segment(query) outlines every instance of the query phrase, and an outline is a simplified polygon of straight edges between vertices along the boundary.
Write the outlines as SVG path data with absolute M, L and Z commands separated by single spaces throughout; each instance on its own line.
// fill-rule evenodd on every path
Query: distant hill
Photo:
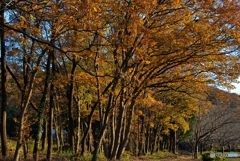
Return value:
M 207 99 L 212 102 L 213 105 L 217 105 L 217 106 L 221 105 L 222 106 L 226 106 L 231 108 L 235 108 L 240 107 L 240 95 L 239 95 L 235 93 L 231 93 L 218 89 L 219 88 L 210 87 L 208 91 L 208 95 Z

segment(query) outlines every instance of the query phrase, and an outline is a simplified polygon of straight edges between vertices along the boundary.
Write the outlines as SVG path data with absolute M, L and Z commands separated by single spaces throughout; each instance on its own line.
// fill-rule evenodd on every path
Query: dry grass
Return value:
M 183 155 L 177 155 L 175 156 L 169 156 L 165 158 L 160 158 L 144 157 L 140 157 L 131 159 L 131 161 L 200 161 L 201 159 L 196 160 L 192 159 L 192 158 L 191 156 Z

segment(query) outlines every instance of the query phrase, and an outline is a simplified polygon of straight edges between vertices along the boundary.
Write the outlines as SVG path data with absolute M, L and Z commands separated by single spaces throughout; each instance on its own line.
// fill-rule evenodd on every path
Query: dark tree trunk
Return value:
M 24 139 L 23 143 L 23 147 L 24 159 L 27 160 L 28 148 L 28 139 Z
M 168 145 L 169 143 L 168 150 L 170 152 L 172 152 L 173 142 L 171 135 L 171 133 L 169 137 L 168 135 Z
M 54 118 L 53 120 L 53 124 L 55 128 L 54 127 L 55 131 L 55 135 L 54 136 L 56 140 L 57 146 L 57 150 L 60 154 L 61 153 L 60 149 L 61 145 L 60 140 L 60 130 L 59 132 L 60 127 L 58 126 L 56 122 L 57 122 L 56 119 L 58 118 Z
M 52 134 L 53 124 L 53 107 L 54 105 L 53 96 L 51 93 L 50 100 L 49 114 L 48 127 L 48 136 L 47 138 L 48 142 L 47 140 L 48 144 L 47 155 L 47 160 L 50 161 L 52 160 L 52 152 L 53 138 Z M 52 93 L 53 91 L 54 86 L 53 88 L 52 86 L 53 86 L 55 85 L 51 85 L 51 89 Z
M 173 154 L 176 154 L 176 131 L 172 130 L 171 129 L 171 134 L 170 138 L 171 142 L 171 150 Z
M 150 129 L 149 125 L 147 125 L 146 132 L 146 137 L 145 150 L 147 154 L 149 152 L 150 138 Z
M 57 145 L 57 150 L 60 154 L 62 152 L 62 148 L 64 143 L 63 140 L 62 129 L 61 116 L 55 116 L 53 120 L 53 122 L 55 129 L 55 134 Z M 57 100 L 59 99 L 56 95 L 55 109 L 56 113 L 60 113 L 59 101 Z
M 198 152 L 199 142 L 197 140 L 194 145 L 194 150 L 193 148 L 194 152 L 193 151 L 194 154 L 194 159 L 198 159 Z
M 163 140 L 160 140 L 159 143 L 160 144 L 159 147 L 160 150 L 163 151 Z
M 1 0 L 0 3 L 0 24 L 3 24 L 0 26 L 0 30 L 1 48 L 1 148 L 2 156 L 5 157 L 8 155 L 7 142 L 7 132 L 6 127 L 7 111 L 6 113 L 7 107 L 7 99 L 6 82 L 7 82 L 6 77 L 6 56 L 5 49 L 4 30 L 4 25 L 3 27 L 4 21 L 4 10 L 5 4 L 3 0 Z
M 116 159 L 120 160 L 121 157 L 124 151 L 129 139 L 131 127 L 132 125 L 133 116 L 135 111 L 135 102 L 136 98 L 133 98 L 131 101 L 131 103 L 128 110 L 126 111 L 127 113 L 125 119 L 125 126 L 123 132 L 123 136 L 122 134 L 120 145 L 117 152 L 116 157 Z M 137 98 L 137 95 L 136 96 Z
M 121 142 L 121 135 L 123 135 L 123 126 L 127 126 L 123 123 L 126 116 L 125 112 L 126 108 L 123 104 L 124 103 L 121 103 L 120 108 L 119 114 L 118 118 L 119 117 L 116 128 L 115 133 L 115 139 L 113 141 L 113 148 L 110 149 L 112 149 L 111 154 L 111 159 L 117 159 L 113 157 L 117 156 L 116 155 L 119 148 L 119 146 Z M 121 93 L 120 102 L 124 102 L 122 100 L 123 97 Z M 138 148 L 137 146 L 136 151 Z M 138 129 L 140 128 L 138 127 L 137 127 Z
M 23 143 L 24 148 L 24 152 L 27 153 L 28 149 L 27 148 L 27 142 L 28 138 L 25 136 L 24 129 L 26 125 L 24 125 L 24 121 L 27 110 L 28 105 L 29 105 L 32 94 L 34 83 L 35 78 L 37 73 L 37 70 L 33 71 L 31 76 L 29 74 L 29 70 L 27 66 L 29 60 L 25 59 L 23 61 L 24 70 L 23 75 L 24 79 L 24 83 L 22 93 L 21 107 L 20 122 L 19 126 L 18 133 L 17 143 L 14 155 L 14 160 L 17 161 L 19 160 L 20 150 L 20 149 Z M 15 81 L 18 85 L 18 87 L 21 91 L 22 88 L 20 84 L 17 80 L 17 79 L 13 74 L 9 68 L 8 70 L 9 70 L 11 75 Z M 39 66 L 41 59 L 42 61 L 42 56 L 38 57 L 38 61 L 37 66 Z M 46 52 L 44 52 L 40 55 L 43 55 Z M 24 154 L 26 158 L 27 155 L 28 154 Z M 29 81 L 29 77 L 32 77 L 30 79 Z
M 157 149 L 157 144 L 158 134 L 160 130 L 160 127 L 158 126 L 152 129 L 152 141 L 151 154 L 155 153 Z
M 88 124 L 86 131 L 85 131 L 81 141 L 81 155 L 83 155 L 85 151 L 85 145 L 87 141 L 87 137 L 89 136 L 90 138 L 89 133 L 91 131 L 92 127 L 92 118 L 94 111 L 95 107 L 93 107 L 89 115 L 88 119 L 89 119 L 87 124 Z M 89 145 L 88 147 L 90 147 Z
M 55 72 L 55 60 L 54 51 L 51 56 L 52 56 L 52 78 L 50 88 L 50 99 L 49 110 L 48 131 L 48 143 L 47 156 L 47 160 L 50 161 L 52 160 L 52 154 L 53 138 L 52 134 L 53 126 L 53 117 L 54 101 L 55 85 L 53 84 L 55 84 L 54 80 Z
M 73 63 L 71 72 L 71 76 L 69 89 L 68 100 L 69 101 L 68 106 L 68 110 L 69 126 L 69 144 L 72 151 L 73 153 L 75 148 L 74 147 L 75 143 L 74 138 L 74 126 L 73 113 L 72 108 L 73 110 L 73 106 L 74 90 L 74 76 L 77 64 L 76 63 L 74 59 L 72 62 Z
M 42 96 L 38 113 L 38 120 L 37 124 L 38 128 L 37 133 L 37 138 L 36 136 L 33 150 L 33 159 L 34 161 L 38 161 L 39 145 L 40 141 L 42 137 L 43 124 L 44 118 L 44 112 L 46 104 L 46 100 L 48 92 L 49 85 L 48 81 L 49 81 L 50 74 L 50 70 L 51 54 L 49 54 L 47 62 L 46 72 L 46 76 L 45 80 L 44 89 Z
M 97 140 L 94 140 L 95 144 L 94 142 L 94 149 L 93 154 L 92 161 L 97 161 L 98 152 L 99 152 L 102 142 L 103 139 L 105 135 L 106 129 L 104 126 L 98 135 L 99 138 L 97 138 L 99 139 L 95 138 Z
M 202 156 L 203 152 L 203 143 L 201 141 L 200 146 L 200 153 Z
M 42 144 L 42 150 L 45 150 L 47 138 L 47 134 L 48 128 L 47 129 L 48 124 L 46 120 L 44 122 L 44 127 L 43 125 L 44 130 L 43 131 Z
M 138 156 L 139 156 L 145 153 L 144 150 L 145 139 L 144 130 L 145 132 L 144 126 L 145 128 L 144 123 L 144 116 L 140 116 L 141 124 L 139 135 L 140 135 L 139 142 L 139 147 Z

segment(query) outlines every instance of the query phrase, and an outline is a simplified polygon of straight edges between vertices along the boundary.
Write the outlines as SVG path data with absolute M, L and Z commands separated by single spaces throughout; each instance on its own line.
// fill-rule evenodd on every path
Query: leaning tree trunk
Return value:
M 18 132 L 19 132 L 18 135 L 17 143 L 14 155 L 14 160 L 17 161 L 19 160 L 20 150 L 21 147 L 23 143 L 24 135 L 23 137 L 24 133 L 24 124 L 25 114 L 30 101 L 30 99 L 32 95 L 33 84 L 34 84 L 33 82 L 35 78 L 37 71 L 35 71 L 32 76 L 31 80 L 30 81 L 30 86 L 29 90 L 27 94 L 26 100 L 23 104 L 22 108 L 21 109 L 20 124 Z
M 18 88 L 21 92 L 22 90 L 21 106 L 20 123 L 18 131 L 18 136 L 17 143 L 14 155 L 14 160 L 17 161 L 19 160 L 20 150 L 20 149 L 23 143 L 24 145 L 24 152 L 28 153 L 27 152 L 27 139 L 29 138 L 24 138 L 24 123 L 26 115 L 27 109 L 27 108 L 29 105 L 33 90 L 34 82 L 37 72 L 36 68 L 35 70 L 30 72 L 30 70 L 28 66 L 30 60 L 29 57 L 25 56 L 24 55 L 23 64 L 23 82 L 24 80 L 23 88 L 16 77 L 9 67 L 7 65 L 7 68 L 12 77 L 17 85 Z M 41 54 L 38 58 L 37 62 L 36 67 L 39 67 L 40 63 L 42 60 L 43 56 L 45 53 L 46 49 L 44 49 Z M 26 158 L 26 153 L 24 158 Z M 34 44 L 33 42 L 32 46 Z M 31 73 L 31 75 L 28 74 Z

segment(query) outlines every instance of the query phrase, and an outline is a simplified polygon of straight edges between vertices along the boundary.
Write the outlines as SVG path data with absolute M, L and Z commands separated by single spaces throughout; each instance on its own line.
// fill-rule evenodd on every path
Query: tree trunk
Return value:
M 197 144 L 199 144 L 197 140 L 194 145 L 194 159 L 198 159 L 198 149 L 199 145 Z
M 44 151 L 46 146 L 47 136 L 48 128 L 48 124 L 46 120 L 44 120 L 44 123 L 43 130 L 44 128 L 43 132 L 42 145 L 42 151 Z
M 172 152 L 173 142 L 171 135 L 169 137 L 168 135 L 168 140 L 169 144 L 168 149 L 169 152 Z
M 3 0 L 1 0 L 0 13 L 0 24 L 3 24 L 0 26 L 0 30 L 1 48 L 1 149 L 2 155 L 3 157 L 7 157 L 8 153 L 7 144 L 7 132 L 6 127 L 7 111 L 6 113 L 7 107 L 7 97 L 6 84 L 7 80 L 6 71 L 6 56 L 5 49 L 4 30 L 4 25 L 3 27 L 4 21 L 4 12 L 5 4 Z
M 60 123 L 59 128 L 59 132 L 60 146 L 60 153 L 62 153 L 63 148 L 65 144 L 64 135 L 64 129 L 62 125 L 61 124 L 61 120 L 60 118 L 59 125 Z
M 28 148 L 28 139 L 24 139 L 23 142 L 23 147 L 24 159 L 27 160 Z
M 176 145 L 176 141 L 177 137 L 176 139 L 177 135 L 176 137 L 176 131 L 172 130 L 171 129 L 171 133 L 172 137 L 171 135 L 172 139 L 171 138 L 172 142 L 172 153 L 175 154 L 176 154 L 176 148 L 177 150 Z
M 119 118 L 118 123 L 116 127 L 115 134 L 115 139 L 112 141 L 114 141 L 113 146 L 113 150 L 112 150 L 110 158 L 113 159 L 117 159 L 115 158 L 121 141 L 121 135 L 123 135 L 123 126 L 126 126 L 123 122 L 126 116 L 126 110 L 125 112 L 126 108 L 125 110 L 126 106 L 125 108 L 123 104 L 122 106 L 121 104 L 120 113 L 118 117 Z M 137 148 L 136 149 L 137 151 Z
M 20 110 L 21 108 L 20 117 L 20 125 L 18 131 L 18 136 L 17 143 L 14 155 L 14 160 L 19 160 L 19 154 L 22 144 L 24 144 L 24 151 L 26 152 L 25 144 L 27 144 L 28 137 L 26 137 L 24 131 L 23 132 L 24 127 L 25 115 L 27 108 L 30 102 L 30 99 L 32 95 L 33 88 L 34 82 L 37 72 L 37 68 L 34 70 L 30 72 L 29 66 L 28 65 L 31 59 L 28 58 L 31 57 L 32 59 L 32 55 L 29 56 L 25 55 L 24 54 L 23 63 L 23 82 L 24 80 L 23 88 L 16 77 L 8 66 L 7 65 L 7 69 L 17 85 L 18 88 L 21 92 L 21 103 Z M 36 67 L 39 67 L 39 65 L 46 51 L 46 49 L 44 49 L 40 56 L 38 58 L 37 62 Z M 34 40 L 32 44 L 33 46 L 34 42 Z M 31 76 L 30 74 L 31 72 Z M 30 77 L 30 81 L 29 79 Z
M 134 103 L 135 105 L 135 99 L 134 97 L 131 101 L 131 103 L 127 112 L 129 113 L 126 115 L 124 124 L 127 125 L 124 128 L 122 137 L 119 148 L 118 147 L 118 151 L 116 155 L 117 156 L 116 158 L 120 160 L 121 157 L 124 151 L 129 139 L 131 127 L 132 125 L 133 116 L 135 111 Z
M 38 128 L 37 133 L 37 137 L 36 135 L 33 151 L 33 159 L 34 161 L 38 161 L 39 145 L 42 135 L 43 126 L 44 116 L 44 112 L 46 104 L 46 100 L 48 92 L 49 84 L 48 82 L 50 77 L 50 66 L 51 58 L 51 54 L 49 54 L 48 57 L 46 71 L 46 76 L 45 80 L 44 89 L 42 96 L 38 113 L 38 120 L 37 124 Z M 50 53 L 52 52 L 51 50 Z
M 72 62 L 73 63 L 71 73 L 70 84 L 69 88 L 68 101 L 69 101 L 68 104 L 68 110 L 69 126 L 69 144 L 72 151 L 74 154 L 74 148 L 75 150 L 74 146 L 75 144 L 74 137 L 74 127 L 73 112 L 72 113 L 73 106 L 74 90 L 74 76 L 77 64 L 76 63 L 74 59 Z
M 53 117 L 54 101 L 55 85 L 55 83 L 53 79 L 54 79 L 55 73 L 55 60 L 54 51 L 51 56 L 52 56 L 52 79 L 50 87 L 50 99 L 49 110 L 48 131 L 48 143 L 47 156 L 47 160 L 50 161 L 52 160 L 52 154 L 53 138 L 52 134 L 53 126 Z
M 88 134 L 87 141 L 86 140 L 87 144 L 86 142 L 87 147 L 87 151 L 90 152 L 94 151 L 93 150 L 93 139 L 94 141 L 93 136 L 93 132 L 91 131 L 93 131 L 91 127 Z
M 77 130 L 76 139 L 75 152 L 76 154 L 79 153 L 80 149 L 80 145 L 81 135 L 81 105 L 79 101 L 78 100 L 77 111 Z
M 145 150 L 147 154 L 149 152 L 150 138 L 150 129 L 149 125 L 147 125 L 146 132 L 146 137 Z
M 144 135 L 145 129 L 144 116 L 142 116 L 140 117 L 141 121 L 141 129 L 139 134 L 140 136 L 139 149 L 138 156 L 143 155 L 141 154 L 145 154 L 144 148 L 145 146 L 145 133 Z
M 50 101 L 49 113 L 48 128 L 48 138 L 47 136 L 48 143 L 47 156 L 47 160 L 50 161 L 52 160 L 52 154 L 53 138 L 52 134 L 53 126 L 53 112 L 54 102 L 53 98 L 54 100 L 53 95 L 54 88 L 53 86 L 55 85 L 51 84 L 51 88 Z
M 24 121 L 24 117 L 22 116 L 21 117 L 19 130 L 17 131 L 19 131 L 17 143 L 14 155 L 14 161 L 19 161 L 20 149 L 23 143 L 23 135 Z M 23 115 L 24 115 L 25 111 L 24 113 L 23 111 L 21 115 Z
M 202 156 L 203 152 L 203 143 L 201 141 L 200 146 L 200 153 Z
M 97 161 L 98 152 L 99 152 L 102 142 L 102 140 L 103 140 L 105 136 L 106 129 L 104 126 L 100 132 L 99 137 L 100 138 L 95 141 L 93 154 L 92 161 Z
M 59 129 L 59 128 L 56 122 L 56 117 L 55 119 L 54 117 L 53 122 L 55 129 L 54 127 L 55 133 L 55 135 L 54 136 L 56 140 L 57 144 L 57 151 L 60 152 L 60 139 L 59 134 L 60 136 Z
M 229 143 L 228 148 L 228 152 L 231 152 L 232 148 L 231 143 Z
M 156 128 L 157 127 L 153 128 L 152 133 L 153 131 L 152 137 L 153 135 L 152 141 L 151 154 L 155 153 L 156 151 L 156 145 L 157 139 L 158 127 Z
M 61 153 L 63 144 L 62 137 L 62 132 L 61 134 L 62 128 L 61 120 L 60 115 L 59 117 L 58 115 L 54 117 L 53 122 L 54 122 L 55 134 L 57 145 L 57 150 L 60 154 Z M 57 95 L 56 97 L 55 108 L 56 113 L 60 113 L 59 101 L 57 100 L 59 99 Z
M 22 100 L 21 110 L 20 121 L 20 126 L 18 130 L 19 134 L 18 132 L 18 138 L 16 147 L 14 155 L 14 160 L 17 161 L 19 160 L 20 150 L 21 147 L 23 143 L 24 135 L 24 124 L 25 114 L 30 101 L 30 99 L 32 95 L 33 88 L 34 82 L 37 72 L 38 71 L 34 71 L 33 75 L 32 76 L 29 85 L 30 83 L 30 85 L 26 98 L 24 98 L 25 93 L 21 94 L 23 95 Z M 23 100 L 26 99 L 25 101 Z
M 116 109 L 114 109 L 112 110 L 111 121 L 110 132 L 111 134 L 109 140 L 110 140 L 108 152 L 108 155 L 105 157 L 110 158 L 111 154 L 112 150 L 113 152 L 113 146 L 114 148 L 113 143 L 114 145 L 115 136 L 116 122 L 117 124 L 116 118 L 117 120 L 116 115 Z

